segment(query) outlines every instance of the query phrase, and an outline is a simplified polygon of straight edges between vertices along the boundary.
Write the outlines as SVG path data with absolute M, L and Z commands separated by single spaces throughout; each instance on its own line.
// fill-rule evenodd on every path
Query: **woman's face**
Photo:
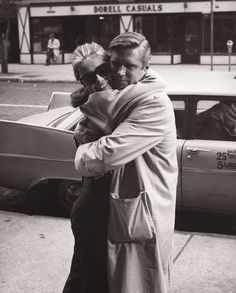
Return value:
M 93 92 L 106 90 L 111 88 L 109 84 L 110 76 L 109 63 L 104 63 L 104 61 L 100 58 L 87 58 L 82 62 L 78 68 L 78 71 L 80 78 L 81 83 L 87 88 L 90 93 L 94 93 Z

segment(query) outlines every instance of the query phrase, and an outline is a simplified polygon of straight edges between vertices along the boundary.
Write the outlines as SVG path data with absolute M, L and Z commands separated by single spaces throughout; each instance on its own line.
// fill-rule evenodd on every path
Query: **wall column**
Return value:
M 29 7 L 19 7 L 18 12 L 18 24 L 19 36 L 20 56 L 20 63 L 31 63 L 31 57 L 30 52 L 31 54 L 30 43 L 30 37 L 29 18 Z
M 120 18 L 120 33 L 129 32 L 129 31 L 132 32 L 133 30 L 133 19 L 132 15 L 121 15 Z

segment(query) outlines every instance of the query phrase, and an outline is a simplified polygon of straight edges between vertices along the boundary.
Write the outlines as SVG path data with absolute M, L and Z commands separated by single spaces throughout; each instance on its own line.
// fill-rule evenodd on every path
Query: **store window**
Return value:
M 236 40 L 236 15 L 234 14 L 226 14 L 220 13 L 222 14 L 214 14 L 214 32 L 213 49 L 214 53 L 227 53 L 227 48 L 226 44 L 228 40 Z M 211 28 L 210 25 L 210 15 L 204 15 L 203 18 L 203 52 L 206 53 L 210 53 Z M 236 53 L 236 46 L 233 46 L 233 52 Z
M 62 23 L 62 22 L 60 18 L 56 18 L 52 17 L 54 18 L 34 18 L 31 20 L 32 28 L 32 37 L 33 51 L 34 53 L 38 53 L 43 52 L 47 50 L 47 44 L 49 37 L 49 33 L 54 33 L 56 37 L 60 40 L 61 46 L 63 45 Z
M 150 43 L 153 53 L 167 53 L 178 52 L 180 51 L 181 37 L 181 24 L 179 20 L 179 16 L 175 15 L 146 15 L 142 16 L 134 16 L 134 31 L 141 33 L 143 33 Z
M 69 16 L 57 18 L 55 17 L 47 18 L 32 18 L 32 32 L 33 52 L 44 52 L 47 48 L 48 37 L 50 33 L 55 33 L 56 37 L 60 40 L 61 45 L 61 49 L 65 52 L 73 52 L 76 46 L 80 45 L 84 43 L 93 41 L 98 43 L 104 47 L 104 48 L 108 48 L 109 43 L 115 36 L 119 34 L 119 16 Z
M 105 48 L 107 48 L 112 38 L 119 34 L 119 16 L 99 16 L 101 17 L 95 16 L 77 16 L 73 17 L 64 17 L 63 20 L 64 51 L 71 52 L 78 46 L 86 42 L 90 42 L 92 41 L 96 42 L 101 45 Z
M 87 40 L 90 41 L 94 41 L 98 43 L 104 47 L 106 50 L 108 47 L 110 42 L 115 36 L 119 34 L 120 30 L 119 29 L 119 16 L 101 16 L 97 17 L 91 16 L 92 17 L 87 17 Z

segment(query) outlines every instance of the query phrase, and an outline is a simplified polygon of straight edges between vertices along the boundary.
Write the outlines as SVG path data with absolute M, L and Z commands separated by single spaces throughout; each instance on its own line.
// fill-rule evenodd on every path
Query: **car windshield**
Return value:
M 77 124 L 82 118 L 83 115 L 78 107 L 74 111 L 67 113 L 66 113 L 58 118 L 57 120 L 53 121 L 53 123 L 49 126 L 59 129 L 64 129 L 72 131 L 74 131 L 75 128 Z

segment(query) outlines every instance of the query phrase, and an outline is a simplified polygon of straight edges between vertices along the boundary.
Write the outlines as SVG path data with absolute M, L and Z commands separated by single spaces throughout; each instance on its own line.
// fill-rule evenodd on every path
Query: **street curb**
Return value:
M 23 82 L 34 83 L 76 83 L 76 79 L 75 81 L 69 80 L 58 80 L 42 79 L 27 79 L 23 78 L 7 77 L 0 77 L 0 82 L 4 81 L 5 82 L 18 82 L 25 83 Z

